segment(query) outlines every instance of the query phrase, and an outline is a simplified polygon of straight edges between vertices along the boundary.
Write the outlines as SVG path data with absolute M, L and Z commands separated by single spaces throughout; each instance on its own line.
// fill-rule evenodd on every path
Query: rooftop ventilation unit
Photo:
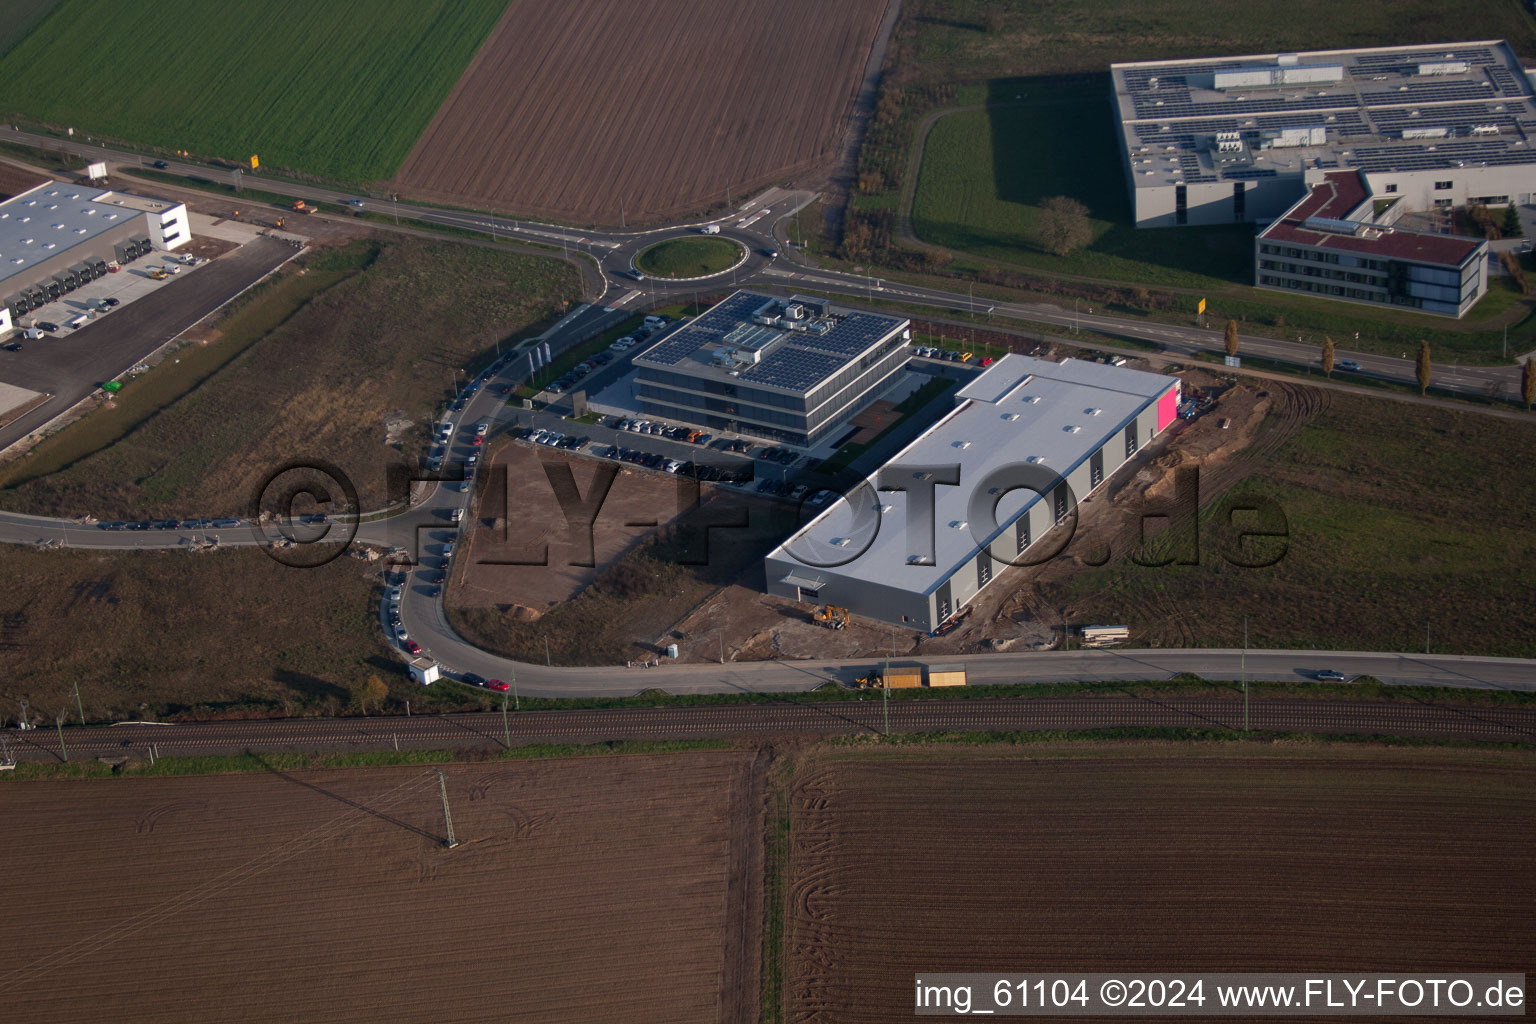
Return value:
M 968 521 L 964 520 L 952 520 L 949 524 L 952 529 L 963 530 L 968 527 Z
M 971 442 L 967 440 L 962 440 L 953 442 L 952 446 L 958 449 L 966 449 L 971 446 Z
M 1021 418 L 1020 414 L 1013 412 L 1006 412 L 1001 415 L 1001 418 L 1005 421 L 1014 421 Z
M 1030 404 L 1035 404 L 1040 401 L 1040 397 L 1037 395 L 1027 395 L 1023 397 L 1023 402 Z
M 1102 414 L 1102 409 L 1095 407 L 1091 407 L 1084 410 L 1086 415 L 1095 416 Z
M 1466 73 L 1469 69 L 1469 64 L 1465 61 L 1451 60 L 1422 63 L 1417 65 L 1416 74 L 1423 76 L 1429 76 L 1459 74 Z
M 1065 432 L 1073 434 L 1080 433 L 1081 427 L 1077 425 L 1068 425 L 1063 428 Z
M 933 560 L 923 555 L 915 554 L 907 556 L 906 563 L 909 565 L 929 565 L 933 564 Z
M 1031 455 L 1026 458 L 1026 462 L 1032 464 L 1043 464 L 1047 461 L 1044 456 L 1036 455 Z

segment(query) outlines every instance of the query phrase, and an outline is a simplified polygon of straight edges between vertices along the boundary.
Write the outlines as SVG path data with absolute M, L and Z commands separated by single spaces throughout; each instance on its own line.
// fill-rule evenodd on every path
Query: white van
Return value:
M 711 224 L 701 227 L 701 234 L 712 235 L 720 234 L 720 227 L 716 224 Z

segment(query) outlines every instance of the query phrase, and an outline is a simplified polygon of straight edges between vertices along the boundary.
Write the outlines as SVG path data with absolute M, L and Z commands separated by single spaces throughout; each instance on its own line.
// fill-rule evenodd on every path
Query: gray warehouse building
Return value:
M 87 186 L 49 180 L 0 204 L 0 317 L 8 318 L 13 325 L 30 312 L 109 272 L 109 264 L 125 265 L 154 250 L 172 250 L 192 240 L 186 206 Z
M 819 299 L 796 295 L 786 299 L 739 290 L 634 358 L 638 402 L 646 414 L 717 430 L 723 430 L 804 447 L 815 446 L 837 430 L 903 366 L 909 357 L 910 320 L 838 309 Z
M 1042 555 L 1034 545 L 1177 418 L 1180 383 L 1177 378 L 1072 359 L 1054 362 L 1010 353 L 958 391 L 955 408 L 861 484 L 823 511 L 765 558 L 767 591 L 786 599 L 842 606 L 857 615 L 915 629 L 932 630 L 956 614 L 1004 569 Z
M 1121 151 L 1137 227 L 1270 222 L 1298 202 L 1324 171 L 1357 171 L 1369 196 L 1417 210 L 1456 205 L 1528 203 L 1536 189 L 1536 96 L 1517 56 L 1505 41 L 1492 41 L 1112 64 L 1113 96 L 1122 139 Z

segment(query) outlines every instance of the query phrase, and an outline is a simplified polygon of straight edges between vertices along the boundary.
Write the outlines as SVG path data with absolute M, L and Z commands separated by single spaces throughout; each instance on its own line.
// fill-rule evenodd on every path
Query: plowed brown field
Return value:
M 1089 747 L 1049 760 L 960 754 L 827 760 L 798 774 L 793 797 L 786 919 L 786 1021 L 887 1022 L 912 1016 L 914 977 L 924 972 L 1265 971 L 1525 970 L 1536 968 L 1536 879 L 1528 868 L 1536 826 L 1536 762 L 1529 756 L 1439 750 L 1285 750 L 1225 756 L 1219 751 L 1169 753 L 1165 746 L 1095 757 Z
M 830 165 L 888 0 L 591 0 L 562 4 L 514 0 L 398 172 L 396 185 L 412 195 L 452 202 L 476 201 L 516 213 L 601 224 L 633 223 L 694 210 L 733 193 L 738 199 L 755 187 Z
M 9 900 L 0 922 L 0 1004 L 10 1021 L 524 1021 L 755 1021 L 761 899 L 760 819 L 752 752 L 709 752 L 449 766 L 445 769 L 459 847 L 446 851 L 436 774 L 424 767 L 213 777 L 22 783 L 0 787 Z

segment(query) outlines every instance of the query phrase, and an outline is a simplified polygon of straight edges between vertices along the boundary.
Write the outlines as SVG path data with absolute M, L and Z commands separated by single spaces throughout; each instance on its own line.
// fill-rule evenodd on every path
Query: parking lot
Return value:
M 15 338 L 0 349 L 0 381 L 51 397 L 0 429 L 0 452 L 21 440 L 163 346 L 295 254 L 292 243 L 263 237 L 207 263 L 157 281 L 142 273 L 145 266 L 164 263 L 163 254 L 152 254 L 116 274 L 107 275 L 37 313 L 39 319 L 45 318 L 47 308 L 76 309 L 64 303 L 85 302 L 91 297 L 118 298 L 120 305 L 72 330 L 61 330 L 37 339 Z M 133 295 L 131 303 L 120 295 Z

